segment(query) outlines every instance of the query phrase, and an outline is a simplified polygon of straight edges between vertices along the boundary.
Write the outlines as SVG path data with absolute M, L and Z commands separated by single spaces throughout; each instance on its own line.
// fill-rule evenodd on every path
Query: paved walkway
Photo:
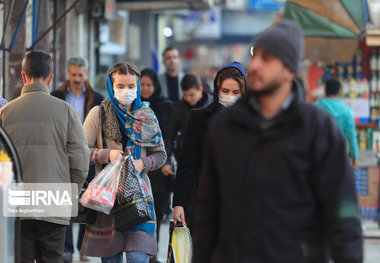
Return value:
M 365 237 L 365 242 L 364 246 L 365 254 L 364 263 L 380 263 L 380 230 L 377 223 L 370 221 L 363 221 L 363 234 Z M 168 245 L 168 224 L 164 224 L 161 228 L 160 233 L 160 237 L 158 258 L 162 263 L 166 263 L 166 256 Z M 79 252 L 75 251 L 73 263 L 79 263 Z M 74 224 L 73 230 L 75 240 L 78 232 L 78 225 Z M 89 258 L 91 263 L 101 263 L 101 260 L 98 258 Z M 76 245 L 76 239 L 75 242 Z
M 380 231 L 378 223 L 377 223 L 373 221 L 364 221 L 362 222 L 363 226 L 363 234 L 365 238 L 364 253 L 364 263 L 379 263 L 380 261 Z
M 161 225 L 160 234 L 160 240 L 159 244 L 158 261 L 159 259 L 161 263 L 166 263 L 166 257 L 167 253 L 168 243 L 169 234 L 168 233 L 169 229 L 169 225 L 168 223 Z M 76 245 L 79 226 L 78 224 L 74 224 L 73 227 L 74 244 Z M 79 259 L 79 253 L 76 249 L 73 256 L 73 263 L 82 263 Z M 100 258 L 87 257 L 89 259 L 88 263 L 101 263 L 101 262 Z M 125 259 L 124 257 L 124 261 L 126 262 Z

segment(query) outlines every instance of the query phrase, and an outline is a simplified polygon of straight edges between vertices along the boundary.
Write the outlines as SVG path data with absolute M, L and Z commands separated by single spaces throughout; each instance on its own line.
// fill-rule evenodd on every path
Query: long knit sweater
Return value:
M 86 226 L 86 231 L 81 250 L 81 254 L 96 257 L 109 257 L 124 251 L 128 252 L 133 251 L 137 251 L 146 253 L 150 255 L 157 255 L 157 243 L 155 235 L 151 235 L 142 231 L 129 231 L 121 233 L 114 230 L 114 221 L 113 216 L 98 212 L 95 224 Z M 122 144 L 110 138 L 104 137 L 105 145 L 102 140 L 101 123 L 101 113 L 100 106 L 95 106 L 89 113 L 84 123 L 85 134 L 87 138 L 88 144 L 91 149 L 91 158 L 90 163 L 96 164 L 96 175 L 100 172 L 103 164 L 107 164 L 109 160 L 108 156 L 111 149 L 115 149 L 122 150 Z M 151 187 L 147 172 L 153 170 L 160 168 L 166 161 L 166 153 L 163 147 L 155 147 L 153 148 L 142 148 L 141 159 L 144 162 L 143 179 L 150 189 Z M 104 144 L 107 148 L 103 149 Z

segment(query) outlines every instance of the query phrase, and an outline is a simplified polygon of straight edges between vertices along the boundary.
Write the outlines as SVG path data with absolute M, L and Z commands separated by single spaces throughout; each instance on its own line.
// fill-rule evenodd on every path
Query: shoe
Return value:
M 64 263 L 72 263 L 73 256 L 71 252 L 64 252 L 62 258 L 63 256 L 63 259 Z
M 89 258 L 84 255 L 80 255 L 80 262 L 88 262 L 91 260 Z

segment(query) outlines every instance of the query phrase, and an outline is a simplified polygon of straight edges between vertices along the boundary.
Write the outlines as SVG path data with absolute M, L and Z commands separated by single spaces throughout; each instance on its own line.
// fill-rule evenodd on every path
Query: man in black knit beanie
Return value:
M 350 165 L 343 136 L 328 114 L 314 106 L 304 103 L 300 97 L 295 79 L 303 53 L 303 40 L 301 28 L 292 21 L 282 21 L 261 33 L 254 39 L 252 56 L 248 68 L 248 93 L 235 104 L 214 117 L 209 129 L 208 142 L 205 148 L 203 164 L 195 206 L 195 213 L 193 225 L 194 263 L 212 263 L 227 262 L 231 263 L 270 262 L 293 263 L 297 262 L 318 263 L 328 263 L 331 259 L 336 263 L 361 263 L 363 259 L 363 243 L 353 171 Z

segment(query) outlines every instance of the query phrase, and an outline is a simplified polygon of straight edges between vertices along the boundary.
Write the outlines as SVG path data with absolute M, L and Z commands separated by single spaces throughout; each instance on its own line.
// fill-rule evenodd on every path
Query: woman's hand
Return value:
M 185 220 L 185 216 L 184 209 L 182 206 L 175 206 L 173 209 L 173 220 L 175 225 L 179 222 L 180 222 L 184 225 L 187 225 Z
M 116 160 L 117 158 L 123 154 L 123 151 L 119 150 L 110 150 L 109 157 L 110 162 L 112 162 Z
M 165 164 L 161 169 L 161 171 L 164 176 L 173 175 L 175 174 L 173 170 L 172 172 L 171 165 L 169 164 Z
M 134 162 L 136 169 L 140 175 L 140 173 L 141 173 L 144 167 L 144 164 L 142 160 L 138 159 L 136 160 L 134 160 Z

